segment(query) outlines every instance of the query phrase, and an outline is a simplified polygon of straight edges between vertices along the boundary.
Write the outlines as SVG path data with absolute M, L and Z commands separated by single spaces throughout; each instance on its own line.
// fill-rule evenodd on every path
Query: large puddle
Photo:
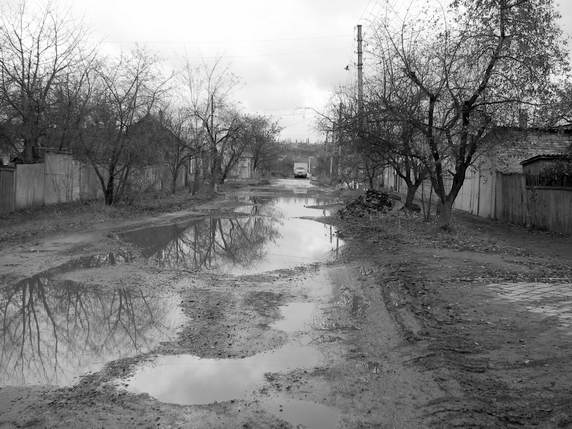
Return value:
M 47 385 L 65 386 L 75 383 L 80 375 L 99 370 L 107 362 L 151 350 L 161 342 L 173 338 L 184 319 L 176 297 L 157 294 L 149 294 L 136 289 L 124 288 L 109 290 L 68 280 L 59 280 L 58 276 L 72 271 L 111 266 L 131 260 L 128 254 L 108 254 L 81 258 L 0 289 L 0 324 L 1 328 L 0 375 L 0 386 Z
M 293 343 L 291 342 L 275 350 L 240 359 L 205 359 L 192 355 L 177 355 L 159 356 L 138 368 L 133 376 L 127 382 L 127 390 L 136 393 L 147 393 L 161 401 L 179 404 L 206 404 L 214 402 L 245 398 L 264 382 L 265 373 L 286 372 L 296 369 L 307 369 L 319 366 L 323 359 L 322 355 L 316 348 L 302 342 Z M 314 303 L 292 303 L 281 307 L 282 318 L 272 324 L 271 328 L 290 333 L 309 329 L 317 309 Z
M 306 343 L 291 342 L 275 350 L 240 359 L 204 359 L 191 355 L 160 356 L 136 369 L 134 375 L 123 384 L 132 393 L 146 393 L 163 402 L 185 405 L 207 404 L 216 402 L 252 398 L 256 391 L 263 386 L 269 373 L 284 373 L 297 369 L 312 369 L 324 363 L 324 357 L 306 337 Z M 294 427 L 323 428 L 335 428 L 341 413 L 336 409 L 312 402 L 281 396 L 270 396 L 259 401 L 264 409 L 291 423 Z M 282 318 L 270 326 L 274 329 L 278 329 L 290 333 L 308 330 L 317 316 L 318 308 L 314 303 L 292 303 L 281 307 Z
M 328 225 L 301 217 L 318 217 L 328 213 L 324 210 L 304 207 L 308 205 L 324 205 L 324 201 L 313 198 L 298 198 L 294 197 L 254 201 L 253 205 L 244 206 L 237 210 L 237 216 L 227 218 L 211 217 L 149 227 L 128 231 L 121 234 L 123 239 L 140 247 L 145 257 L 151 262 L 160 267 L 182 267 L 192 270 L 212 270 L 216 272 L 238 275 L 252 274 L 294 267 L 324 260 L 335 255 L 342 243 L 337 237 L 335 229 Z
M 139 369 L 132 379 L 128 381 L 128 390 L 135 393 L 147 393 L 160 401 L 178 404 L 203 404 L 245 398 L 264 382 L 265 373 L 284 372 L 300 368 L 309 369 L 319 365 L 321 361 L 321 355 L 312 347 L 305 345 L 294 345 L 290 344 L 270 352 L 258 354 L 249 358 L 235 359 L 204 359 L 191 355 L 160 356 L 144 367 Z

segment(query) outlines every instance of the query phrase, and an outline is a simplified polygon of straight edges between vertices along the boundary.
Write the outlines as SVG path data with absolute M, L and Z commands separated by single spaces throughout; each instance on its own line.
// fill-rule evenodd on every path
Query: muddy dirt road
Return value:
M 421 221 L 403 217 L 340 220 L 333 215 L 340 201 L 335 192 L 311 185 L 308 180 L 279 180 L 265 186 L 244 187 L 192 208 L 142 219 L 100 223 L 83 232 L 41 234 L 0 248 L 0 320 L 2 336 L 0 358 L 0 428 L 28 427 L 353 428 L 486 427 L 561 426 L 572 424 L 571 337 L 569 327 L 572 319 L 571 246 L 568 238 L 539 235 L 466 219 L 458 236 L 433 234 Z

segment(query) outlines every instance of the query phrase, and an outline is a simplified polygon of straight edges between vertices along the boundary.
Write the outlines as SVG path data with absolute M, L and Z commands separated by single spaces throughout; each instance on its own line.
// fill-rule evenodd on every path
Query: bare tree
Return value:
M 136 132 L 135 124 L 146 116 L 150 114 L 165 91 L 168 79 L 162 78 L 157 69 L 157 59 L 144 51 L 138 49 L 128 54 L 123 54 L 118 58 L 99 62 L 94 68 L 90 91 L 89 109 L 82 127 L 76 153 L 90 162 L 98 176 L 105 198 L 105 204 L 112 205 L 125 189 L 130 175 L 134 168 L 151 164 L 156 158 L 158 150 L 151 137 Z
M 253 158 L 253 170 L 259 172 L 268 172 L 272 165 L 273 159 L 277 154 L 277 140 L 282 128 L 277 122 L 272 120 L 271 118 L 259 115 L 254 115 L 247 118 L 247 125 L 245 131 L 245 136 L 247 140 L 248 148 Z
M 331 172 L 334 179 L 351 187 L 355 187 L 359 184 L 366 184 L 371 188 L 376 187 L 376 180 L 387 162 L 385 154 L 386 148 L 384 144 L 380 143 L 380 135 L 374 133 L 374 113 L 369 104 L 369 123 L 366 127 L 358 114 L 358 102 L 354 88 L 345 88 L 341 87 L 335 94 L 326 113 L 320 114 L 319 127 L 324 131 L 331 133 L 333 142 L 330 149 L 331 161 Z
M 379 58 L 397 58 L 400 67 L 395 70 L 406 82 L 423 95 L 419 117 L 411 117 L 411 122 L 423 136 L 424 155 L 423 159 L 436 194 L 439 198 L 439 225 L 446 230 L 450 226 L 453 204 L 463 184 L 466 171 L 478 156 L 487 132 L 497 124 L 514 122 L 518 109 L 525 105 L 533 105 L 552 74 L 557 71 L 565 58 L 560 31 L 556 23 L 557 14 L 552 0 L 457 0 L 450 3 L 449 7 L 438 11 L 425 11 L 417 17 L 403 20 L 388 14 L 380 19 L 377 26 L 376 51 Z
M 209 182 L 213 189 L 224 182 L 223 169 L 224 158 L 232 147 L 229 141 L 237 138 L 242 126 L 240 115 L 230 102 L 230 94 L 237 84 L 238 80 L 228 67 L 224 67 L 220 58 L 211 65 L 204 63 L 197 67 L 187 62 L 184 72 L 184 80 L 192 113 L 201 123 L 208 145 L 208 166 Z
M 84 31 L 53 9 L 48 6 L 39 11 L 22 1 L 2 8 L 0 26 L 0 103 L 4 121 L 12 127 L 16 138 L 23 141 L 23 162 L 32 162 L 35 157 L 34 150 L 41 146 L 41 141 L 50 125 L 47 118 L 54 96 L 54 92 L 61 81 L 66 79 L 80 61 Z
M 385 164 L 392 167 L 395 172 L 405 183 L 407 187 L 405 206 L 411 209 L 417 191 L 419 187 L 427 177 L 427 170 L 423 161 L 422 135 L 414 125 L 414 121 L 418 119 L 419 114 L 422 104 L 423 94 L 406 80 L 400 78 L 400 73 L 395 73 L 395 58 L 383 58 L 379 62 L 379 72 L 371 79 L 366 88 L 366 102 L 364 108 L 367 124 L 364 128 L 362 140 L 368 152 L 376 154 L 385 160 Z

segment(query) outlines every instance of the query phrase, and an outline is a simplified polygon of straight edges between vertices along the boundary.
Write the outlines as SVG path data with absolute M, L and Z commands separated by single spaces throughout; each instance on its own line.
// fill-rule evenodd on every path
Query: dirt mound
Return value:
M 369 189 L 365 194 L 350 202 L 344 207 L 337 212 L 341 218 L 352 217 L 362 217 L 374 213 L 385 213 L 391 210 L 394 206 L 396 201 L 400 198 L 385 192 Z

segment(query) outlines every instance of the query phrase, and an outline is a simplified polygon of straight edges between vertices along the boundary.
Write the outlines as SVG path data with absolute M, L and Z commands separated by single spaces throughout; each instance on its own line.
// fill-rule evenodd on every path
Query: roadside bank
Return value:
M 460 214 L 456 218 L 455 233 L 444 233 L 415 214 L 399 214 L 395 216 L 356 218 L 334 221 L 348 245 L 348 260 L 367 260 L 375 266 L 374 275 L 385 303 L 404 338 L 414 348 L 409 363 L 430 373 L 443 391 L 441 397 L 428 403 L 425 410 L 426 422 L 436 427 L 569 427 L 572 423 L 572 380 L 567 376 L 572 370 L 572 243 L 566 236 L 527 230 Z

